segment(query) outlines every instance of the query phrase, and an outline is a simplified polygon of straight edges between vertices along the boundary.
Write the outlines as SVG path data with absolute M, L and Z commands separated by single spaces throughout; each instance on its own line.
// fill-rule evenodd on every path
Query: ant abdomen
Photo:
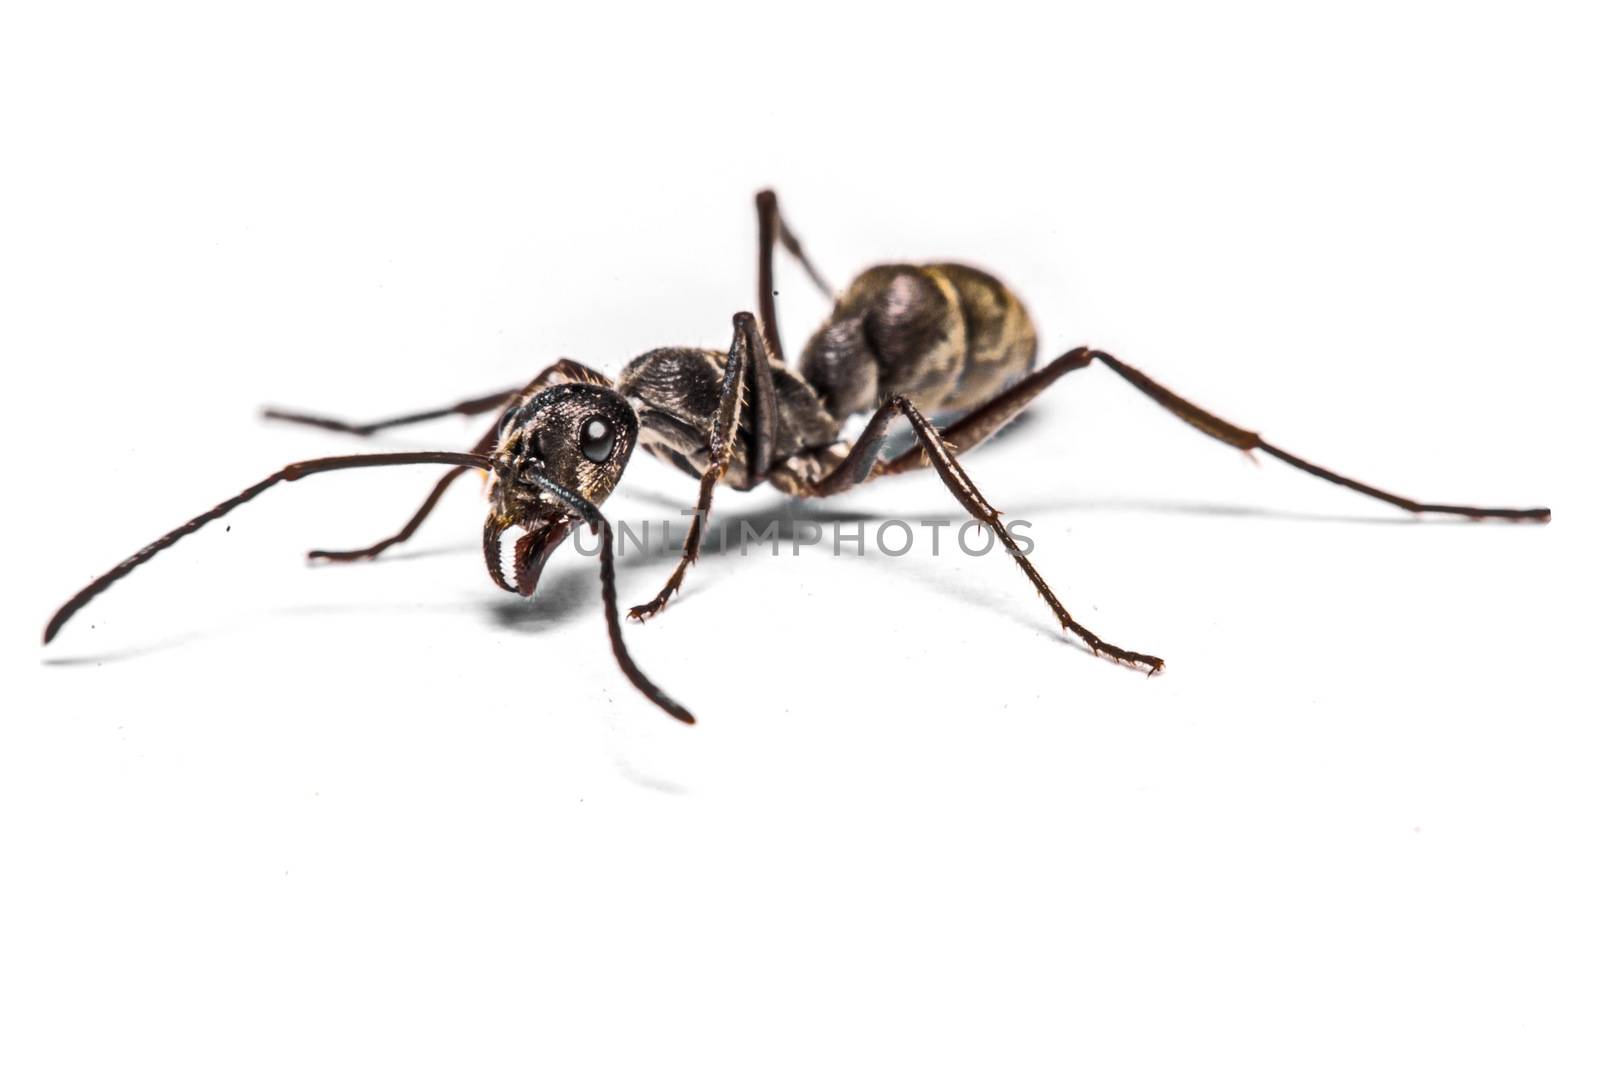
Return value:
M 877 266 L 862 273 L 844 291 L 829 318 L 806 345 L 799 362 L 800 374 L 814 387 L 835 419 L 875 409 L 885 398 L 899 393 L 929 412 L 967 409 L 990 398 L 1006 383 L 1032 368 L 1037 349 L 1036 331 L 1020 300 L 998 280 L 983 271 L 957 264 Z

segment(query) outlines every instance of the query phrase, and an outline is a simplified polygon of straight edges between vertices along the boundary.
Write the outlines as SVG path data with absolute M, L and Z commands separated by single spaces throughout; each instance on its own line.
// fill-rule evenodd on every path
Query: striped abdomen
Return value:
M 828 322 L 809 340 L 797 367 L 836 419 L 874 409 L 889 395 L 904 394 L 927 413 L 967 409 L 988 400 L 1008 382 L 1031 369 L 1037 350 L 1036 331 L 1019 299 L 995 278 L 974 268 L 953 264 L 875 266 L 856 278 L 840 298 Z

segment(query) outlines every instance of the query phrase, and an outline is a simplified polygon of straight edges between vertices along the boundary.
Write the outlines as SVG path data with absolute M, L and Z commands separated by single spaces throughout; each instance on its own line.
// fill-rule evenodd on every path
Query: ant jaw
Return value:
M 492 513 L 485 525 L 483 539 L 485 563 L 491 577 L 500 588 L 526 597 L 533 596 L 545 563 L 572 532 L 574 525 L 573 517 L 564 512 L 543 512 L 515 522 L 503 516 Z M 515 543 L 512 552 L 510 573 L 503 567 L 502 544 L 506 532 L 514 527 L 522 527 L 526 531 Z
M 555 550 L 572 533 L 572 518 L 564 514 L 531 528 L 516 544 L 513 557 L 517 592 L 524 597 L 532 597 L 545 564 Z

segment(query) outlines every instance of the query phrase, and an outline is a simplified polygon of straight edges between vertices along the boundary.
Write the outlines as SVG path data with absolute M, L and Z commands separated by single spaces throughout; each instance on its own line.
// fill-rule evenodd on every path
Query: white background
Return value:
M 0 716 L 0 1057 L 9 1063 L 1593 1063 L 1600 1054 L 1592 655 L 1597 206 L 1595 27 L 1578 6 L 1350 5 L 1294 15 L 1278 6 L 1065 8 L 990 3 L 524 11 L 53 6 L 9 13 L 4 30 L 3 346 L 7 368 L 4 712 Z M 1001 556 L 753 557 L 709 555 L 663 618 L 628 633 L 642 666 L 702 718 L 680 728 L 633 693 L 607 654 L 593 562 L 563 551 L 527 604 L 491 587 L 475 547 L 484 503 L 464 482 L 410 547 L 373 566 L 306 567 L 304 548 L 361 545 L 399 526 L 437 471 L 349 472 L 278 489 L 116 587 L 41 653 L 37 633 L 56 603 L 136 547 L 286 461 L 355 448 L 466 447 L 478 430 L 458 418 L 364 443 L 254 420 L 262 401 L 375 417 L 518 383 L 560 355 L 609 369 L 657 344 L 726 345 L 731 314 L 754 302 L 754 190 L 769 184 L 836 285 L 872 262 L 953 257 L 991 267 L 1025 296 L 1050 354 L 1089 341 L 1292 451 L 1389 488 L 1443 501 L 1555 508 L 1549 527 L 1422 521 L 1202 438 L 1099 367 L 1071 376 L 968 468 L 995 505 L 1033 523 L 1037 562 L 1074 612 L 1106 638 L 1168 658 L 1154 680 L 1085 655 Z M 961 517 L 927 474 L 799 508 L 767 490 L 718 497 L 721 515 Z M 613 520 L 676 517 L 694 484 L 641 454 L 608 508 Z M 826 306 L 784 262 L 780 315 L 793 353 Z M 671 565 L 661 554 L 622 563 L 623 603 L 651 595 Z

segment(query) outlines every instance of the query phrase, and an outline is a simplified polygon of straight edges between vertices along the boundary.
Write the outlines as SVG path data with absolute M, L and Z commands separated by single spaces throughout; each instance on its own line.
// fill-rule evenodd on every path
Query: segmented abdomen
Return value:
M 889 396 L 903 393 L 927 413 L 967 409 L 988 400 L 1006 384 L 1031 368 L 1038 348 L 1032 321 L 1015 294 L 988 273 L 957 264 L 875 266 L 857 277 L 842 294 L 829 320 L 807 344 L 798 364 L 799 373 L 815 388 L 835 419 L 873 409 Z

